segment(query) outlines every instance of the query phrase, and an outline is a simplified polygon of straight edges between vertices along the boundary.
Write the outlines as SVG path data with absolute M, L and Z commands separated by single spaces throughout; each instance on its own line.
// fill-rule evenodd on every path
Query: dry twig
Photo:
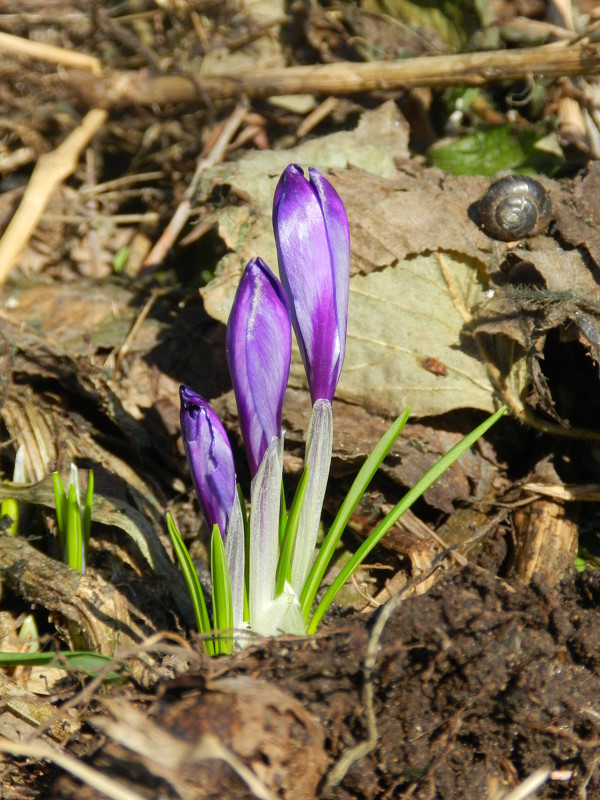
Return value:
M 98 76 L 102 74 L 102 62 L 96 57 L 83 53 L 15 36 L 4 32 L 0 32 L 0 50 L 14 55 L 46 61 L 68 67 L 89 70 Z
M 34 169 L 20 205 L 0 240 L 0 284 L 4 281 L 14 265 L 22 249 L 29 240 L 39 221 L 54 191 L 76 168 L 83 149 L 104 124 L 107 118 L 107 111 L 97 108 L 88 112 L 80 124 L 55 150 L 40 157 Z
M 0 752 L 22 757 L 27 757 L 37 760 L 44 760 L 52 762 L 80 780 L 113 800 L 144 800 L 143 796 L 87 765 L 80 760 L 40 742 L 28 743 L 14 743 L 0 737 Z
M 183 102 L 204 104 L 221 99 L 255 98 L 302 93 L 309 93 L 338 96 L 361 92 L 397 90 L 423 86 L 440 87 L 461 85 L 480 86 L 498 81 L 523 79 L 538 75 L 547 78 L 600 73 L 600 44 L 586 41 L 572 45 L 561 42 L 537 48 L 468 53 L 364 63 L 344 62 L 270 69 L 266 68 L 246 69 L 243 74 L 230 74 L 153 75 L 147 71 L 117 71 L 100 77 L 73 69 L 64 77 L 87 101 L 102 107 L 137 105 L 170 105 Z
M 168 251 L 173 245 L 189 217 L 192 201 L 197 189 L 202 173 L 207 169 L 222 161 L 226 154 L 228 145 L 231 141 L 243 119 L 247 111 L 246 104 L 239 104 L 224 124 L 221 132 L 214 146 L 206 157 L 199 157 L 194 174 L 181 202 L 160 238 L 147 257 L 143 266 L 149 271 L 155 268 L 163 262 Z

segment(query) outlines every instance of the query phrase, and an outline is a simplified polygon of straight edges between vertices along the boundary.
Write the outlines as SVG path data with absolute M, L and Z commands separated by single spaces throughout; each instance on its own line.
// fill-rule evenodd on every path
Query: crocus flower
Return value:
M 180 390 L 180 418 L 184 447 L 195 491 L 209 527 L 217 523 L 225 541 L 236 494 L 236 480 L 233 454 L 226 432 L 217 415 L 205 400 L 188 387 L 181 385 Z
M 280 437 L 282 406 L 290 368 L 291 350 L 291 326 L 286 297 L 281 285 L 264 261 L 257 257 L 248 263 L 240 281 L 227 326 L 227 357 L 238 408 L 241 431 L 246 448 L 252 476 L 256 474 L 265 453 L 273 437 Z
M 285 169 L 275 191 L 273 221 L 278 254 L 280 276 L 289 299 L 292 321 L 306 372 L 313 404 L 319 399 L 332 400 L 341 373 L 345 352 L 348 308 L 350 268 L 350 241 L 348 220 L 344 206 L 337 192 L 318 170 L 309 167 L 309 181 L 305 178 L 301 167 L 292 164 Z

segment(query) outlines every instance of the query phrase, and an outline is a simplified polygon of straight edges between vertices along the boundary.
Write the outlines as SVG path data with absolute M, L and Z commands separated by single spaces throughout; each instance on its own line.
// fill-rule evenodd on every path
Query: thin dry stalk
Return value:
M 311 93 L 336 96 L 380 90 L 397 90 L 423 86 L 440 87 L 461 85 L 480 86 L 499 81 L 525 79 L 534 76 L 549 78 L 569 75 L 596 74 L 600 72 L 600 44 L 583 41 L 575 44 L 556 43 L 542 47 L 436 56 L 381 62 L 357 63 L 345 62 L 271 69 L 265 68 L 248 69 L 242 74 L 230 74 L 153 75 L 148 72 L 116 71 L 101 77 L 74 70 L 67 73 L 65 78 L 87 101 L 102 107 L 137 105 L 170 105 L 183 102 L 204 104 L 222 99 L 255 98 L 302 93 Z
M 96 75 L 101 75 L 103 71 L 102 62 L 97 58 L 87 54 L 15 36 L 4 32 L 0 32 L 0 50 L 14 55 L 41 60 L 67 67 L 89 70 Z
M 223 126 L 222 130 L 215 144 L 208 155 L 198 159 L 194 174 L 181 202 L 163 233 L 145 260 L 144 267 L 147 271 L 151 271 L 160 265 L 164 260 L 169 250 L 174 244 L 178 236 L 188 219 L 191 211 L 192 201 L 197 189 L 202 173 L 207 169 L 222 161 L 226 155 L 227 147 L 232 140 L 247 111 L 246 104 L 240 104 L 234 110 Z
M 102 793 L 113 800 L 144 800 L 143 796 L 120 784 L 111 778 L 83 763 L 82 761 L 40 742 L 30 743 L 14 743 L 0 737 L 0 751 L 14 756 L 31 758 L 35 760 L 46 760 L 54 763 L 84 783 Z
M 4 282 L 15 263 L 20 253 L 31 237 L 55 189 L 75 171 L 82 151 L 104 124 L 108 116 L 106 110 L 95 108 L 88 112 L 78 127 L 61 143 L 57 149 L 41 156 L 34 169 L 20 205 L 0 240 L 0 284 Z
M 308 115 L 299 126 L 295 135 L 300 139 L 308 135 L 311 131 L 325 119 L 333 113 L 339 101 L 335 98 L 330 96 L 325 99 L 322 103 Z

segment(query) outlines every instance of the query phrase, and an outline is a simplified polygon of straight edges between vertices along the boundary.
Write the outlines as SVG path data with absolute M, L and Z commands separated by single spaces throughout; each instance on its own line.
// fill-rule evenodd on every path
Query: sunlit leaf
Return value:
M 200 581 L 188 551 L 170 514 L 167 512 L 167 525 L 178 562 L 179 561 L 192 603 L 198 629 L 200 633 L 207 635 L 212 633 L 211 627 Z M 215 653 L 214 644 L 211 638 L 205 638 L 204 643 L 210 655 Z
M 211 537 L 211 570 L 212 584 L 213 616 L 215 635 L 215 647 L 218 653 L 230 653 L 233 643 L 232 635 L 222 635 L 218 631 L 231 631 L 233 627 L 233 614 L 232 595 L 229 571 L 223 542 L 218 525 L 214 525 Z
M 403 498 L 379 524 L 343 568 L 319 603 L 308 625 L 308 633 L 313 634 L 327 609 L 340 589 L 366 557 L 396 522 L 435 481 L 505 413 L 506 407 L 504 406 L 467 435 L 437 462 L 406 494 Z
M 115 662 L 110 657 L 87 651 L 61 651 L 57 652 L 16 653 L 12 652 L 8 653 L 0 652 L 0 666 L 49 666 L 66 669 L 70 668 L 80 670 L 92 677 L 96 675 L 109 664 Z M 121 674 L 112 670 L 108 670 L 105 675 L 105 679 L 109 681 L 118 680 L 122 678 Z

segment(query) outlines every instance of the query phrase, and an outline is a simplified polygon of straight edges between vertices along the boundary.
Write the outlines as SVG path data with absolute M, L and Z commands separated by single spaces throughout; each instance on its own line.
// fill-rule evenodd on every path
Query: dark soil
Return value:
M 600 798 L 600 781 L 594 770 L 600 756 L 600 619 L 596 611 L 600 597 L 600 574 L 588 570 L 554 589 L 535 579 L 529 586 L 512 586 L 479 568 L 470 566 L 437 584 L 428 594 L 400 602 L 383 629 L 372 671 L 368 669 L 367 647 L 375 635 L 377 616 L 363 623 L 361 618 L 329 626 L 315 640 L 272 640 L 232 658 L 215 661 L 199 673 L 189 673 L 165 687 L 165 693 L 147 709 L 148 719 L 192 746 L 208 733 L 226 741 L 281 798 L 324 797 L 342 800 L 401 797 L 453 799 L 495 797 L 498 789 L 512 787 L 540 767 L 552 768 L 551 778 L 538 793 L 539 798 Z M 254 796 L 230 767 L 217 760 L 184 769 L 174 782 L 183 796 L 240 798 Z M 158 773 L 144 756 L 135 757 L 130 750 L 109 742 L 92 757 L 93 764 L 110 775 L 126 781 L 135 776 L 136 790 L 154 798 Z M 331 785 L 334 772 L 355 746 L 367 743 L 370 688 L 378 743 L 350 761 L 338 784 Z M 61 778 L 53 789 L 54 796 L 92 797 L 89 787 L 77 790 L 72 779 Z M 144 698 L 122 700 L 140 706 Z M 177 797 L 173 787 L 162 796 Z

